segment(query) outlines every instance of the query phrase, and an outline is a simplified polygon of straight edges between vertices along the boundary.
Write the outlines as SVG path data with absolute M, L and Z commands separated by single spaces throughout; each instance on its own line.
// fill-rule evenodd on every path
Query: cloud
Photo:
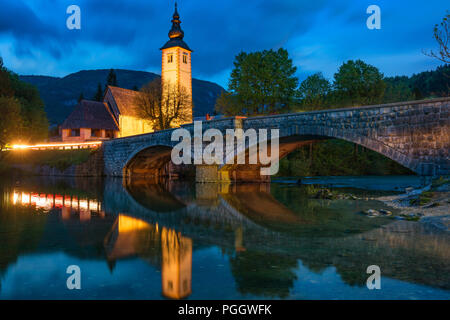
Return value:
M 365 27 L 366 11 L 369 1 L 355 0 L 351 1 L 329 0 L 304 1 L 296 0 L 230 0 L 224 1 L 184 0 L 178 5 L 186 41 L 193 50 L 193 74 L 206 79 L 214 79 L 225 85 L 235 55 L 242 51 L 253 51 L 273 48 L 286 47 L 299 67 L 299 74 L 320 71 L 330 77 L 344 60 L 356 58 L 371 59 L 380 63 L 378 67 L 402 74 L 416 68 L 420 69 L 435 64 L 424 59 L 412 59 L 414 68 L 398 63 L 401 57 L 420 55 L 422 48 L 433 47 L 432 26 L 440 21 L 446 10 L 446 1 L 430 0 L 426 2 L 415 0 L 406 2 L 382 0 L 377 1 L 382 11 L 382 30 L 370 31 Z M 0 15 L 0 53 L 9 67 L 20 73 L 44 73 L 49 70 L 58 76 L 83 69 L 110 68 L 127 68 L 160 72 L 160 47 L 167 41 L 173 7 L 171 1 L 124 0 L 77 0 L 81 10 L 81 30 L 68 30 L 65 23 L 67 18 L 66 9 L 74 1 L 64 0 L 3 0 Z M 6 52 L 6 44 L 1 41 L 9 41 L 14 46 Z

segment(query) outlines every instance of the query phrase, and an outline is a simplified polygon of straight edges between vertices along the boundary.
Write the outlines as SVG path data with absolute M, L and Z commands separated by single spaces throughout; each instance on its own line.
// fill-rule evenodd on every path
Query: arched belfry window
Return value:
M 173 54 L 168 54 L 168 63 L 172 63 L 173 61 Z

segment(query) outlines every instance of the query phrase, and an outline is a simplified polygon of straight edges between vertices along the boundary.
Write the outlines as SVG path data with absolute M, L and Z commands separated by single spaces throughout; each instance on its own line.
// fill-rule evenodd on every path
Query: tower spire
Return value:
M 182 40 L 184 36 L 184 32 L 182 31 L 181 26 L 180 27 L 181 22 L 179 14 L 177 10 L 177 2 L 175 2 L 175 10 L 171 21 L 172 23 L 172 27 L 168 34 L 170 39 L 178 39 Z

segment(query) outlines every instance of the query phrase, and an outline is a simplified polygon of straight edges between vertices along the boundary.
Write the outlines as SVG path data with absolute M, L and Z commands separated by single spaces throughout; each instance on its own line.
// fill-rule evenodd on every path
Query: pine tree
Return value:
M 110 71 L 107 77 L 107 85 L 116 86 L 117 86 L 117 77 L 115 72 L 114 69 L 110 69 Z
M 84 97 L 84 96 L 82 92 L 81 92 L 78 99 L 78 103 L 85 98 Z
M 93 99 L 96 101 L 102 101 L 103 97 L 103 92 L 102 88 L 101 83 L 98 83 L 97 91 Z

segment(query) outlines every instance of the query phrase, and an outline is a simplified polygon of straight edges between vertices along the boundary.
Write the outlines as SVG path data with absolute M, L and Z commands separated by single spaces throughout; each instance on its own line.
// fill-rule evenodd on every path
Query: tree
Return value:
M 103 97 L 103 92 L 102 87 L 100 82 L 99 81 L 96 93 L 94 96 L 94 101 L 102 101 Z
M 386 84 L 386 89 L 384 94 L 383 103 L 391 103 L 396 102 L 413 100 L 414 96 L 413 92 L 410 86 L 411 82 L 407 76 L 397 76 L 395 77 L 385 78 L 384 80 Z
M 288 53 L 285 49 L 280 49 L 276 51 L 272 50 L 267 50 L 247 54 L 243 52 L 235 57 L 234 68 L 231 74 L 229 85 L 229 89 L 230 95 L 241 108 L 238 110 L 231 110 L 232 113 L 250 115 L 280 112 L 288 110 L 292 102 L 298 82 L 298 80 L 295 76 L 296 69 L 293 65 Z M 228 109 L 224 112 L 230 113 Z
M 48 120 L 44 108 L 44 104 L 40 98 L 38 90 L 33 85 L 20 81 L 18 75 L 8 70 L 3 66 L 3 62 L 0 57 L 0 139 L 0 147 L 4 147 L 8 143 L 15 141 L 25 143 L 46 139 L 48 135 Z
M 114 69 L 110 69 L 109 73 L 107 77 L 106 85 L 117 86 L 117 77 L 115 72 Z
M 79 102 L 77 103 L 82 102 L 80 101 L 84 99 L 84 96 L 82 92 L 81 92 L 77 101 Z
M 22 126 L 21 109 L 20 104 L 16 98 L 10 97 L 0 96 L 0 111 L 1 115 L 0 120 L 0 150 L 4 148 L 8 144 L 12 143 L 14 140 L 19 138 L 20 130 Z
M 345 106 L 349 105 L 353 106 L 357 105 L 381 103 L 383 98 L 386 87 L 386 84 L 383 80 L 383 75 L 377 68 L 366 63 L 360 60 L 349 60 L 340 67 L 338 71 L 334 76 L 334 87 L 336 91 L 335 93 L 340 104 Z
M 187 92 L 183 87 L 179 88 L 175 85 L 169 83 L 161 84 L 161 80 L 157 79 L 143 86 L 140 90 L 140 94 L 136 96 L 136 107 L 135 109 L 138 116 L 151 122 L 154 130 L 162 130 L 171 128 L 180 123 L 187 122 L 192 120 L 191 112 L 192 102 Z
M 12 87 L 10 76 L 10 74 L 3 64 L 3 60 L 0 56 L 0 96 L 3 96 L 10 97 L 14 96 L 14 91 Z
M 450 38 L 450 14 L 447 13 L 440 24 L 436 24 L 433 31 L 434 33 L 434 37 L 437 42 L 439 47 L 438 52 L 432 51 L 432 50 L 425 54 L 429 56 L 437 59 L 445 63 L 450 63 L 450 50 L 449 46 Z
M 298 90 L 297 95 L 301 100 L 301 104 L 306 107 L 308 107 L 313 110 L 323 108 L 326 104 L 327 96 L 331 90 L 331 85 L 329 81 L 323 77 L 322 73 L 317 73 L 307 77 L 300 85 Z
M 241 113 L 242 108 L 237 101 L 237 100 L 236 96 L 231 93 L 224 91 L 222 91 L 218 98 L 217 98 L 215 106 L 215 113 L 230 116 L 236 115 Z

